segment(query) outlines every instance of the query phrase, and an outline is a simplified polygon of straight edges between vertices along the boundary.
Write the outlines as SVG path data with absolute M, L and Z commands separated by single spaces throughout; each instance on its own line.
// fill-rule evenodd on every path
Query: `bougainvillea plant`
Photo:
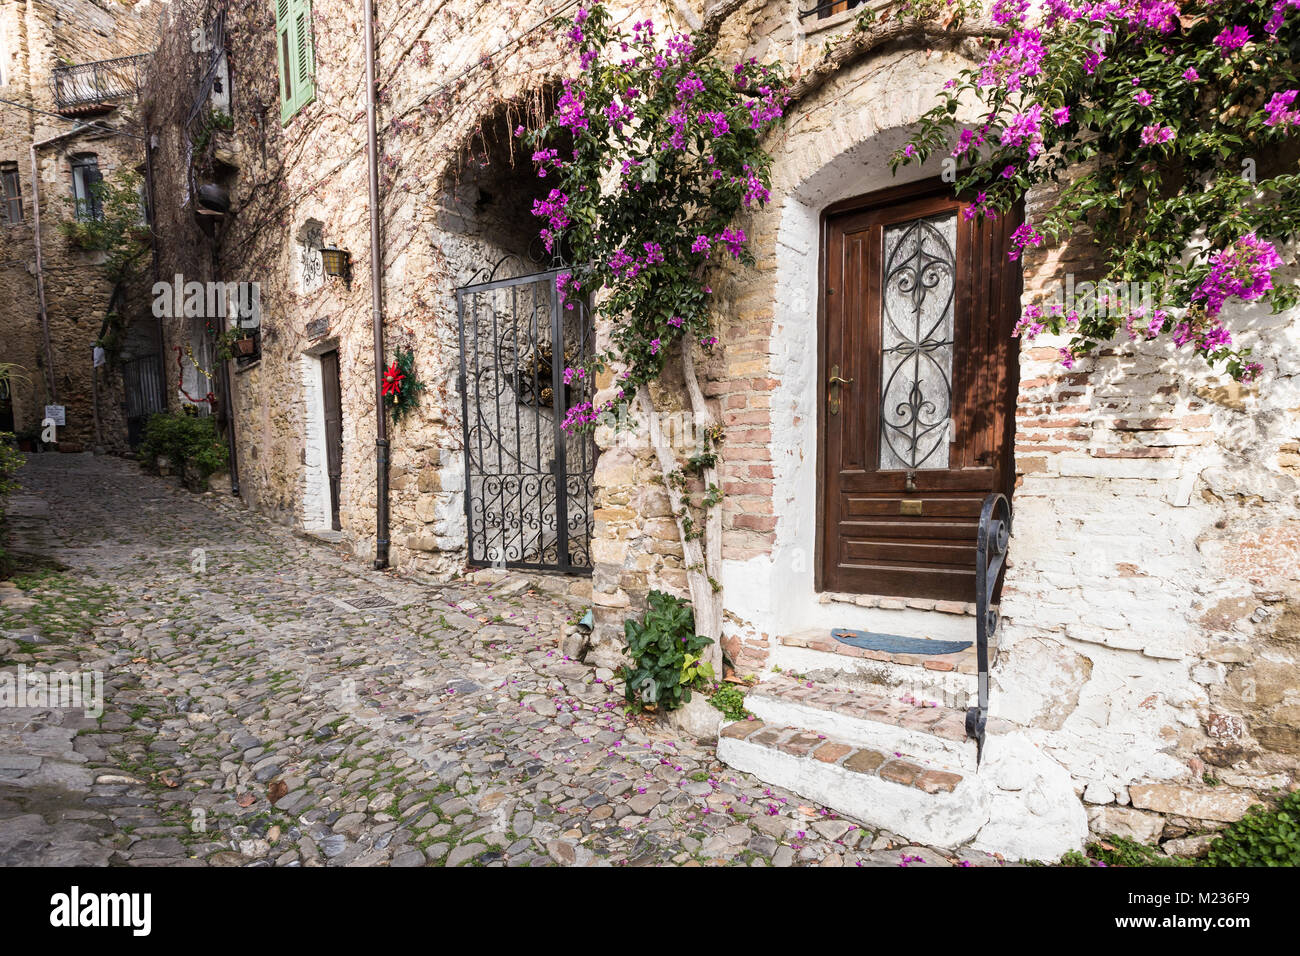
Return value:
M 593 296 L 596 313 L 610 324 L 612 348 L 585 368 L 566 371 L 566 380 L 614 365 L 622 369 L 615 399 L 598 409 L 585 402 L 569 410 L 565 427 L 584 427 L 627 404 L 640 386 L 656 379 L 679 342 L 710 348 L 716 341 L 712 328 L 706 272 L 721 256 L 751 262 L 744 231 L 732 225 L 738 213 L 768 200 L 770 159 L 760 145 L 761 135 L 781 118 L 784 77 L 779 67 L 750 60 L 731 67 L 705 53 L 686 34 L 659 38 L 651 21 L 637 22 L 629 33 L 614 25 L 604 6 L 597 5 L 559 23 L 579 62 L 578 76 L 564 80 L 553 116 L 536 131 L 517 130 L 529 146 L 539 175 L 553 186 L 532 211 L 545 223 L 540 235 L 549 252 L 564 248 L 573 266 L 557 278 L 557 291 L 564 300 Z
M 752 263 L 744 230 L 733 222 L 740 213 L 768 201 L 770 160 L 761 139 L 783 116 L 785 78 L 780 67 L 750 60 L 729 66 L 711 54 L 717 31 L 659 37 L 651 20 L 636 22 L 630 32 L 613 24 L 606 8 L 597 5 L 561 22 L 560 30 L 578 60 L 576 76 L 564 80 L 551 118 L 538 129 L 517 131 L 531 149 L 538 173 L 552 187 L 532 210 L 543 222 L 541 237 L 548 251 L 565 254 L 571 265 L 558 276 L 555 290 L 567 307 L 584 297 L 609 335 L 609 348 L 582 367 L 564 369 L 565 383 L 609 370 L 617 375 L 601 405 L 585 400 L 567 410 L 565 429 L 592 428 L 601 420 L 627 424 L 638 420 L 624 414 L 634 401 L 643 411 L 683 547 L 685 570 L 700 634 L 707 639 L 711 666 L 721 674 L 721 495 L 715 448 L 724 436 L 703 398 L 695 368 L 694 351 L 716 345 L 707 277 L 710 267 L 729 259 Z M 688 401 L 703 439 L 682 458 L 659 431 L 649 384 L 659 379 L 671 356 L 679 360 Z M 690 498 L 698 477 L 700 498 Z
M 392 414 L 395 422 L 399 421 L 417 405 L 420 392 L 425 389 L 425 385 L 416 377 L 413 351 L 407 348 L 397 350 L 393 361 L 384 374 L 382 395 Z
M 1046 331 L 1070 337 L 1061 357 L 1067 367 L 1102 343 L 1119 339 L 1171 341 L 1238 379 L 1251 380 L 1262 370 L 1235 341 L 1221 314 L 1226 302 L 1266 300 L 1277 310 L 1296 303 L 1297 289 L 1272 277 L 1300 223 L 1300 177 L 1296 172 L 1300 118 L 1296 61 L 1300 48 L 1300 0 L 1047 0 L 1031 15 L 1028 0 L 995 0 L 991 16 L 1011 34 L 994 45 L 982 63 L 949 83 L 942 101 L 924 117 L 918 135 L 894 159 L 895 167 L 947 152 L 961 167 L 954 186 L 975 199 L 970 215 L 1004 215 L 1038 184 L 1062 182 L 1060 194 L 1014 232 L 1012 259 L 1028 248 L 1090 229 L 1106 258 L 1097 288 L 1143 288 L 1147 295 L 1086 303 L 1081 309 L 1061 300 L 1026 306 L 1017 331 L 1028 339 Z M 971 126 L 957 122 L 960 101 L 979 103 L 980 119 Z

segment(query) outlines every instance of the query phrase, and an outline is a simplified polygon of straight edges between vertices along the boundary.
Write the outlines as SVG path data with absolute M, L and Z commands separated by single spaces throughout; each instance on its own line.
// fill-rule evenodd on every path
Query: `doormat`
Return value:
M 839 628 L 831 631 L 832 637 L 843 643 L 860 648 L 891 653 L 902 653 L 932 655 L 939 655 L 956 653 L 971 647 L 971 641 L 942 641 L 916 638 L 859 630 Z

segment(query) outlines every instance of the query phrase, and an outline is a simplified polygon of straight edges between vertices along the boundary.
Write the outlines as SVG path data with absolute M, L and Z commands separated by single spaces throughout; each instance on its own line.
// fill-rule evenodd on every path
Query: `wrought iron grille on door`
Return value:
M 590 431 L 566 433 L 562 425 L 570 408 L 593 399 L 590 380 L 574 376 L 566 383 L 565 368 L 578 366 L 589 352 L 593 333 L 585 304 L 578 301 L 561 302 L 555 286 L 562 269 L 468 285 L 457 290 L 460 343 L 460 382 L 466 467 L 466 513 L 470 564 L 581 573 L 590 571 L 591 500 L 596 447 Z

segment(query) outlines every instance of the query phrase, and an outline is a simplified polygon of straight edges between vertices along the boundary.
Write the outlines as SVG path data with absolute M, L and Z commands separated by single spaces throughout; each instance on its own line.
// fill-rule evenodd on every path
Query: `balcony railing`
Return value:
M 108 60 L 57 67 L 52 72 L 51 81 L 56 107 L 61 112 L 79 112 L 98 106 L 109 106 L 116 101 L 133 96 L 138 92 L 142 84 L 143 71 L 149 60 L 148 53 Z

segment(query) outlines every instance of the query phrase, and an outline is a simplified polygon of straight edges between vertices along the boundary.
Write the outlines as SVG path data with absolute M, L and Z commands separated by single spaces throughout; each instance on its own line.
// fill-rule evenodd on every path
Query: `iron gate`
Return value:
M 562 425 L 570 408 L 593 399 L 590 379 L 575 376 L 565 382 L 565 368 L 578 366 L 591 351 L 592 329 L 585 302 L 561 302 L 555 283 L 562 270 L 552 271 L 467 285 L 457 290 L 460 344 L 460 383 L 466 468 L 466 513 L 470 564 L 582 573 L 590 571 L 591 504 L 595 446 L 591 431 L 566 433 Z
M 143 438 L 145 426 L 152 415 L 166 410 L 166 400 L 158 355 L 147 355 L 124 360 L 120 364 L 123 379 L 129 444 L 134 449 Z

